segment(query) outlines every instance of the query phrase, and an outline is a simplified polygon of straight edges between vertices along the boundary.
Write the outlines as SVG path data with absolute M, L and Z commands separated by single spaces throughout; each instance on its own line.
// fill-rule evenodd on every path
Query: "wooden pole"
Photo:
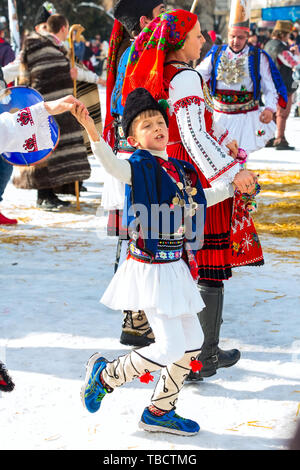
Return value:
M 79 24 L 74 24 L 70 29 L 69 36 L 69 40 L 71 55 L 71 67 L 73 68 L 75 65 L 75 53 L 73 37 L 73 33 L 76 32 L 76 42 L 80 42 L 80 36 L 85 29 Z M 79 181 L 75 181 L 76 208 L 79 212 L 80 210 L 80 202 L 79 198 L 80 194 L 79 189 Z M 76 79 L 74 79 L 73 82 L 73 92 L 75 98 L 77 94 L 77 88 Z
M 195 13 L 195 11 L 198 5 L 198 1 L 200 0 L 194 0 L 190 11 L 191 13 Z M 194 61 L 193 64 L 193 68 L 197 67 L 196 66 L 197 61 Z
M 198 3 L 199 0 L 194 0 L 190 11 L 192 13 L 194 13 L 197 7 Z

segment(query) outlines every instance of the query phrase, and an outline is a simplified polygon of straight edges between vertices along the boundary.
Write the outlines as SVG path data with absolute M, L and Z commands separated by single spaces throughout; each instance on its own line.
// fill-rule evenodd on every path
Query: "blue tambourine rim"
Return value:
M 40 159 L 34 162 L 27 162 L 28 155 L 32 155 L 37 152 L 30 152 L 26 153 L 18 152 L 4 152 L 1 154 L 5 161 L 13 166 L 21 167 L 25 167 L 34 166 L 39 164 L 49 157 L 55 150 L 59 144 L 60 136 L 60 130 L 58 125 L 56 121 L 53 116 L 49 116 L 49 125 L 54 125 L 57 129 L 57 137 L 55 142 L 53 142 L 53 148 L 50 149 L 40 150 L 38 152 L 46 152 L 46 154 L 42 155 Z M 43 102 L 44 100 L 41 94 L 37 90 L 33 88 L 19 85 L 21 86 L 10 87 L 9 90 L 16 89 L 23 89 L 30 90 L 39 99 L 36 104 L 39 102 Z M 8 155 L 12 155 L 13 154 L 20 156 L 24 161 L 24 163 L 14 163 Z

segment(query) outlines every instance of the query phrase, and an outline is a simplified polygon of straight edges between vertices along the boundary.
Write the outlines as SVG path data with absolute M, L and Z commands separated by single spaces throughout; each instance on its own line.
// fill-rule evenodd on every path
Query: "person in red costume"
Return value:
M 204 40 L 197 16 L 184 10 L 177 9 L 165 12 L 147 26 L 133 44 L 127 68 L 123 90 L 123 100 L 135 88 L 143 86 L 157 99 L 167 100 L 170 123 L 170 140 L 167 148 L 169 157 L 191 162 L 195 167 L 204 188 L 211 187 L 226 182 L 230 183 L 235 179 L 237 187 L 234 197 L 208 208 L 205 229 L 204 246 L 197 254 L 196 258 L 198 266 L 199 279 L 198 284 L 200 294 L 206 306 L 198 316 L 204 333 L 204 341 L 199 359 L 203 364 L 203 368 L 199 374 L 190 375 L 190 379 L 198 380 L 215 374 L 218 368 L 232 366 L 240 359 L 240 352 L 236 349 L 225 351 L 219 348 L 219 341 L 223 307 L 224 287 L 223 281 L 232 277 L 232 267 L 247 265 L 262 265 L 264 261 L 261 246 L 252 219 L 245 203 L 243 193 L 252 194 L 257 182 L 255 174 L 246 170 L 241 170 L 238 162 L 236 142 L 232 141 L 227 131 L 213 122 L 211 108 L 206 87 L 199 73 L 190 66 L 190 62 L 198 59 Z

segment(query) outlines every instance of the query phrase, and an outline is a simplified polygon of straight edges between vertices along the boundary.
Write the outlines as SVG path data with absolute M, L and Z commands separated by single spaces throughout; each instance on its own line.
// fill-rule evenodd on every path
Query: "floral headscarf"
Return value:
M 186 39 L 187 35 L 193 28 L 198 20 L 197 15 L 181 9 L 174 9 L 160 15 L 156 18 L 146 27 L 142 31 L 135 41 L 131 50 L 126 72 L 123 88 L 123 104 L 130 92 L 139 87 L 145 87 L 152 95 L 156 99 L 161 97 L 163 86 L 163 70 L 166 57 L 169 52 L 178 50 L 182 48 Z

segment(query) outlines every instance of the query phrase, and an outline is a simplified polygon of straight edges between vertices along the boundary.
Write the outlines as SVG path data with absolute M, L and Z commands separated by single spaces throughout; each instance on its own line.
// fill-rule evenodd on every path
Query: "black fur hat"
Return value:
M 36 26 L 42 23 L 46 23 L 48 19 L 51 15 L 51 13 L 47 11 L 47 10 L 42 4 L 39 8 L 35 17 L 34 24 L 34 26 Z
M 156 110 L 160 112 L 163 116 L 167 126 L 169 125 L 169 122 L 167 113 L 163 106 L 155 100 L 152 96 L 146 89 L 142 88 L 137 88 L 128 95 L 125 105 L 122 120 L 122 126 L 126 139 L 129 134 L 129 129 L 131 124 L 136 117 L 142 112 L 148 110 Z
M 139 26 L 140 18 L 145 15 L 152 13 L 152 10 L 159 5 L 165 1 L 163 0 L 117 0 L 117 1 L 113 9 L 114 17 L 123 24 L 130 34 Z

